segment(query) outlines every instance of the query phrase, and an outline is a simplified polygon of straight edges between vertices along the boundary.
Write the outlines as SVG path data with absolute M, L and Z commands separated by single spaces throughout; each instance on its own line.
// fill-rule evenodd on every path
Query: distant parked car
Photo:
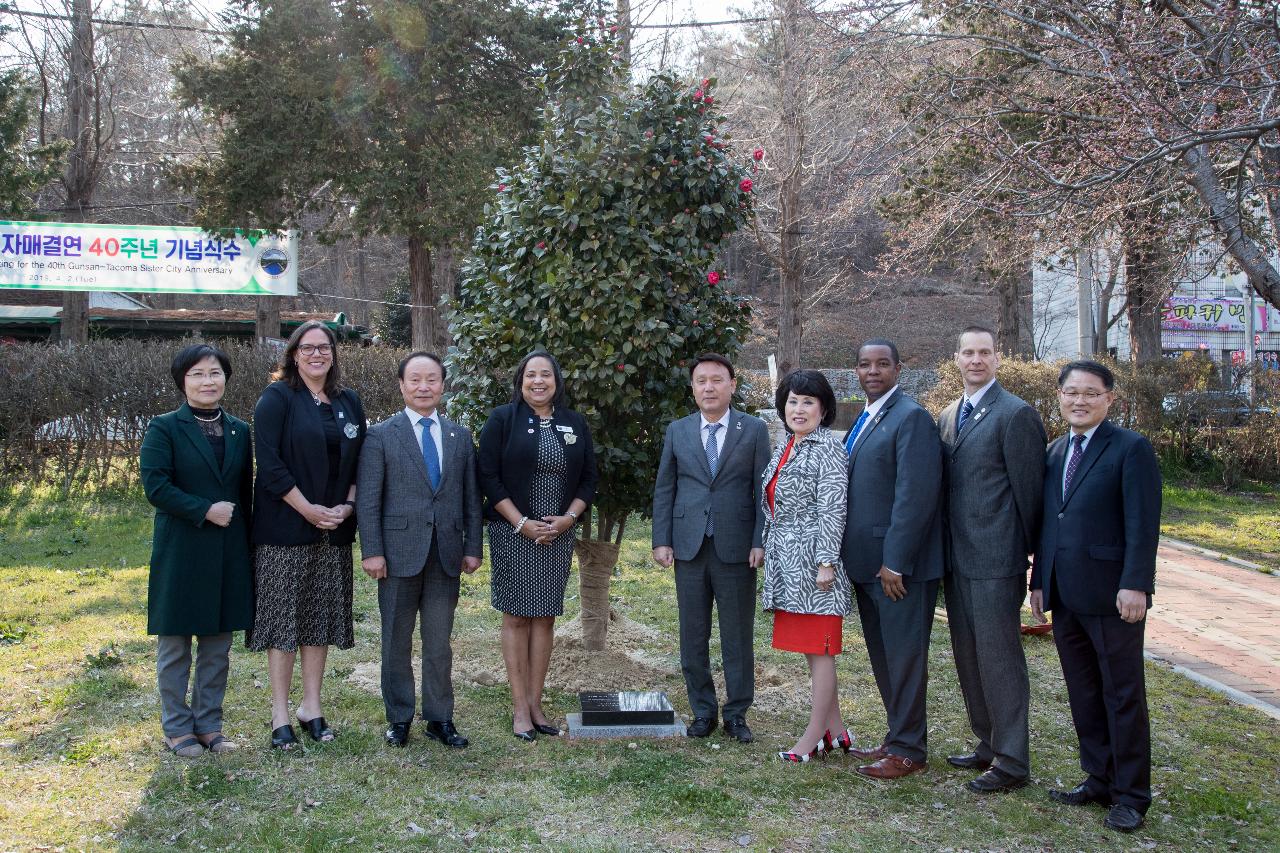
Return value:
M 1163 400 L 1163 410 L 1173 418 L 1197 425 L 1229 426 L 1242 424 L 1255 414 L 1272 412 L 1270 408 L 1251 404 L 1247 396 L 1243 393 L 1224 391 L 1205 391 L 1166 396 Z

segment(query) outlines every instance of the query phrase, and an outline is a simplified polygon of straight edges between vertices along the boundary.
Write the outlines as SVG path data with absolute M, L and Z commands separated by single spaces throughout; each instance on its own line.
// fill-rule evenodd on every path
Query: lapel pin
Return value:
M 530 428 L 526 431 L 530 434 L 532 434 L 536 431 L 532 428 Z
M 357 437 L 358 429 L 354 423 L 347 423 L 344 427 L 344 433 L 348 439 L 353 439 Z
M 338 418 L 340 419 L 344 418 L 344 414 L 340 409 L 337 413 Z
M 742 429 L 742 422 L 740 419 L 736 424 L 735 429 L 740 430 Z
M 455 437 L 455 434 L 452 430 L 449 435 L 451 436 L 449 437 Z

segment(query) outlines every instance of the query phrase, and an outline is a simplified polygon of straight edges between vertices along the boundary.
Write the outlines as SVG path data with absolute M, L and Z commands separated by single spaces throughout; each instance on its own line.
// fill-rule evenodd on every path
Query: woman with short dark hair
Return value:
M 564 383 L 558 362 L 545 350 L 527 354 L 514 372 L 512 402 L 493 409 L 479 436 L 478 464 L 490 540 L 492 605 L 503 613 L 501 640 L 512 695 L 514 736 L 530 742 L 540 733 L 554 737 L 560 731 L 547 718 L 541 706 L 544 683 L 549 666 L 555 617 L 562 615 L 577 522 L 595 496 L 597 472 L 590 432 L 583 416 L 564 405 Z
M 811 673 L 811 717 L 807 727 L 790 751 L 777 753 L 781 760 L 804 763 L 839 745 L 847 753 L 853 740 L 843 725 L 839 708 L 834 656 L 841 652 L 843 618 L 851 607 L 851 586 L 839 559 L 847 506 L 847 459 L 842 444 L 828 428 L 836 416 L 836 396 L 822 372 L 814 370 L 796 370 L 781 380 L 776 396 L 776 407 L 789 437 L 779 443 L 763 475 L 765 508 L 763 610 L 773 612 L 773 648 L 805 654 Z
M 171 364 L 171 375 L 183 400 L 175 411 L 154 418 L 149 425 L 140 450 L 140 473 L 146 496 L 156 510 L 148 586 L 148 633 L 157 635 L 157 683 L 162 702 L 162 725 L 167 749 L 182 757 L 195 757 L 207 750 L 220 754 L 237 748 L 222 732 L 222 705 L 227 680 L 232 632 L 249 628 L 252 618 L 252 585 L 249 537 L 253 460 L 249 425 L 223 411 L 220 405 L 232 369 L 225 352 L 210 344 L 195 344 L 178 351 Z M 194 680 L 188 702 L 193 637 L 197 643 Z
M 247 639 L 250 650 L 267 650 L 272 696 L 271 746 L 286 750 L 297 744 L 289 713 L 289 694 L 297 653 L 301 649 L 303 697 L 295 715 L 313 740 L 327 742 L 335 737 L 321 710 L 321 689 L 328 646 L 353 647 L 353 556 L 356 466 L 366 429 L 365 415 L 357 393 L 341 385 L 336 335 L 324 323 L 308 320 L 290 336 L 272 381 L 256 402 L 254 426 L 258 468 L 255 486 L 255 513 L 253 529 L 256 603 L 253 627 Z

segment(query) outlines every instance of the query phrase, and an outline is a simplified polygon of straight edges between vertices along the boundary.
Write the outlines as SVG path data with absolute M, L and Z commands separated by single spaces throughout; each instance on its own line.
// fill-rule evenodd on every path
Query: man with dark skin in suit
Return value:
M 1054 613 L 1054 631 L 1086 779 L 1072 790 L 1050 790 L 1051 800 L 1078 807 L 1095 803 L 1110 807 L 1104 826 L 1127 833 L 1140 827 L 1150 803 L 1150 739 L 1143 656 L 1145 618 L 1153 592 L 1161 506 L 1161 478 L 1155 453 L 1145 437 L 1112 424 L 1106 418 L 1114 399 L 1114 377 L 1107 367 L 1091 360 L 1066 364 L 1059 376 L 1059 405 L 1070 432 L 1051 443 L 1046 454 L 1043 523 L 1030 583 L 1032 612 L 1043 622 L 1045 609 Z

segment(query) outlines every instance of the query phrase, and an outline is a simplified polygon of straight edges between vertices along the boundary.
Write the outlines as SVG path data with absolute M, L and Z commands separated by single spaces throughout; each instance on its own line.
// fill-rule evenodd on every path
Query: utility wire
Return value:
M 230 31 L 217 30 L 173 23 L 158 23 L 98 18 L 91 18 L 90 21 L 95 24 L 114 26 L 125 28 L 187 31 L 220 36 L 231 35 Z M 14 16 L 66 21 L 74 21 L 73 17 L 69 15 L 29 11 L 0 7 L 0 14 L 10 14 Z

